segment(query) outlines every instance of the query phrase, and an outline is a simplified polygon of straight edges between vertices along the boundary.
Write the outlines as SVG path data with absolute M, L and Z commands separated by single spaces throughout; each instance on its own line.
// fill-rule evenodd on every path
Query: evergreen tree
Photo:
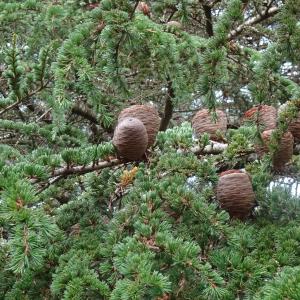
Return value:
M 215 0 L 167 0 L 163 1 L 105 0 L 22 0 L 0 0 L 0 210 L 0 299 L 229 299 L 299 299 L 300 232 L 299 227 L 300 198 L 281 188 L 270 188 L 270 183 L 276 176 L 271 164 L 282 137 L 291 122 L 297 118 L 300 108 L 300 6 L 298 0 Z M 154 144 L 141 161 L 126 162 L 120 158 L 111 140 L 119 112 L 130 105 L 150 103 L 156 107 L 161 117 L 159 132 Z M 216 188 L 221 171 L 243 168 L 250 174 L 257 203 L 248 220 L 232 219 L 216 200 Z M 283 103 L 287 107 L 279 114 L 277 127 L 272 136 L 269 153 L 259 158 L 253 156 L 262 140 L 263 128 L 256 122 L 239 124 L 240 117 L 252 106 L 262 104 L 279 108 Z M 193 114 L 201 108 L 207 108 L 215 120 L 217 108 L 225 111 L 229 120 L 229 131 L 219 136 L 223 143 L 216 148 L 207 133 L 196 139 L 190 122 Z M 296 144 L 293 159 L 283 175 L 298 177 L 300 161 Z

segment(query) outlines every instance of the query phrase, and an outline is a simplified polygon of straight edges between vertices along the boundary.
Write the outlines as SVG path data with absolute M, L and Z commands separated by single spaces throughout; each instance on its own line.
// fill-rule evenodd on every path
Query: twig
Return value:
M 5 108 L 1 111 L 0 112 L 0 116 L 2 115 L 6 112 L 16 107 L 20 104 L 26 99 L 27 100 L 31 97 L 38 93 L 39 92 L 43 89 L 47 87 L 47 85 L 51 82 L 52 78 L 51 78 L 43 85 L 42 85 L 38 88 L 27 95 L 21 99 Z
M 38 122 L 49 113 L 52 109 L 51 107 L 50 109 L 49 109 L 40 116 L 36 121 L 37 122 Z
M 61 175 L 56 177 L 52 179 L 51 179 L 42 187 L 36 192 L 36 196 L 37 195 L 44 191 L 45 190 L 51 185 L 63 178 L 63 176 Z
M 14 108 L 20 104 L 21 102 L 22 101 L 18 101 L 8 106 L 4 109 L 1 111 L 0 112 L 0 116 L 9 110 Z
M 77 104 L 72 107 L 72 113 L 73 113 L 82 117 L 86 119 L 95 124 L 99 124 L 100 123 L 97 118 L 96 114 L 87 106 L 83 104 Z
M 171 13 L 166 22 L 172 21 L 171 20 L 172 18 L 177 11 L 177 10 L 176 6 L 175 9 L 173 9 Z

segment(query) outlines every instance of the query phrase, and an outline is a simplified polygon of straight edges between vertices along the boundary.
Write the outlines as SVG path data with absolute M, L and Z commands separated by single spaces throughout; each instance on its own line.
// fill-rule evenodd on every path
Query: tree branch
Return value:
M 0 116 L 4 114 L 6 112 L 16 107 L 20 104 L 24 102 L 24 100 L 27 100 L 36 94 L 41 91 L 45 88 L 46 88 L 49 83 L 50 83 L 53 78 L 50 78 L 45 84 L 40 86 L 40 87 L 28 94 L 26 96 L 12 104 L 8 106 L 1 111 L 0 112 Z
M 251 18 L 242 24 L 237 27 L 236 29 L 231 31 L 228 35 L 228 40 L 231 40 L 241 33 L 244 29 L 245 27 L 254 25 L 261 22 L 262 21 L 267 19 L 272 16 L 273 16 L 279 12 L 280 8 L 278 7 L 272 7 L 269 9 L 267 9 L 263 12 L 262 13 Z
M 168 93 L 165 105 L 163 118 L 161 120 L 159 131 L 165 131 L 168 127 L 170 121 L 172 117 L 174 108 L 173 101 L 172 101 L 175 96 L 174 89 L 173 91 L 172 83 L 169 77 L 168 78 Z
M 96 171 L 99 170 L 109 167 L 111 167 L 122 164 L 124 162 L 118 159 L 112 159 L 114 160 L 106 161 L 102 161 L 97 164 L 91 164 L 87 166 L 86 166 L 64 167 L 56 170 L 51 174 L 51 178 L 59 176 L 65 177 L 71 175 L 78 175 Z
M 212 16 L 211 7 L 208 5 L 204 5 L 201 7 L 203 7 L 206 19 L 206 31 L 209 37 L 213 36 L 214 32 L 213 34 L 213 27 Z
M 0 116 L 6 112 L 18 106 L 21 102 L 22 101 L 18 101 L 16 102 L 15 102 L 12 104 L 8 106 L 1 111 L 0 112 Z
M 88 120 L 93 123 L 98 124 L 99 122 L 95 113 L 89 108 L 85 105 L 83 105 L 77 104 L 73 106 L 71 111 L 75 114 L 80 116 Z
M 50 174 L 45 185 L 40 188 L 37 193 L 38 194 L 43 191 L 47 188 L 52 184 L 66 177 L 74 175 L 80 175 L 100 170 L 106 168 L 108 168 L 124 164 L 125 162 L 120 159 L 113 159 L 108 161 L 106 160 L 102 161 L 97 164 L 93 163 L 86 166 L 71 166 L 73 167 L 68 166 L 62 167 L 55 170 Z M 217 154 L 222 153 L 229 145 L 211 141 L 211 143 L 203 148 L 196 146 L 188 150 L 196 155 L 205 154 Z M 43 183 L 37 179 L 32 179 L 31 182 L 33 184 Z M 177 151 L 181 151 L 180 149 Z M 182 150 L 183 152 L 186 150 Z

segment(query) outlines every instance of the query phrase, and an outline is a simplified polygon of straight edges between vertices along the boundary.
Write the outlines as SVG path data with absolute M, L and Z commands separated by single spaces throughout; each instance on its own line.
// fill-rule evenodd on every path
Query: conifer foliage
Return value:
M 152 299 L 156 300 L 187 299 L 300 299 L 300 195 L 293 195 L 281 186 L 269 185 L 279 176 L 299 177 L 300 162 L 297 130 L 292 131 L 288 157 L 282 152 L 281 141 L 300 115 L 300 0 L 165 0 L 161 1 L 113 0 L 0 0 L 0 299 L 79 299 Z M 251 198 L 244 219 L 237 218 L 218 201 L 217 190 L 221 172 L 232 178 L 245 177 Z M 263 139 L 267 109 L 261 116 L 259 107 L 271 107 L 272 129 L 267 145 Z M 119 113 L 135 111 L 136 107 L 148 108 L 118 121 Z M 235 211 L 239 204 L 238 191 L 232 191 L 236 199 L 230 199 L 230 210 Z M 134 120 L 141 132 L 142 140 L 133 125 L 128 132 L 128 120 Z M 197 133 L 191 120 L 197 115 L 197 128 L 206 128 Z M 279 171 L 274 162 L 281 155 Z M 206 124 L 198 111 L 205 111 Z M 248 120 L 244 117 L 247 111 L 253 112 Z M 125 152 L 120 151 L 119 140 Z

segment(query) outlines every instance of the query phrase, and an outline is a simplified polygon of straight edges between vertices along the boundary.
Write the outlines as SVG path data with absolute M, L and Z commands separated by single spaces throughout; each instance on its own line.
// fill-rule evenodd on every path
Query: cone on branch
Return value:
M 295 141 L 300 142 L 300 113 L 299 111 L 297 118 L 290 124 L 288 128 L 289 130 L 292 134 L 295 140 Z
M 198 137 L 205 133 L 211 134 L 210 135 L 211 140 L 216 140 L 216 141 L 220 140 L 219 136 L 218 136 L 217 132 L 219 132 L 223 134 L 226 132 L 227 128 L 227 119 L 226 115 L 223 111 L 219 110 L 216 110 L 217 118 L 215 121 L 208 109 L 203 109 L 199 111 L 198 111 L 192 120 L 192 126 L 194 131 Z
M 138 160 L 142 158 L 147 148 L 148 140 L 147 132 L 145 127 L 143 123 L 139 119 L 133 118 L 128 117 L 121 120 L 117 126 L 114 132 L 113 141 L 114 146 L 115 146 L 120 157 L 124 159 L 129 161 L 133 161 Z
M 228 212 L 231 217 L 240 219 L 244 219 L 250 216 L 252 210 L 255 204 L 255 195 L 252 186 L 251 180 L 248 174 L 238 170 L 228 170 L 228 171 L 221 173 L 218 183 L 217 188 L 217 199 L 221 207 Z
M 293 135 L 289 131 L 285 133 L 284 133 L 279 142 L 278 147 L 274 154 L 272 159 L 274 170 L 279 171 L 283 169 L 284 169 L 285 165 L 291 160 L 293 154 L 293 150 L 294 140 Z M 274 130 L 267 130 L 262 133 L 262 138 L 264 143 L 264 147 L 262 149 L 264 153 L 269 152 L 269 148 L 272 132 L 273 134 Z
M 156 138 L 156 136 L 159 130 L 160 122 L 160 118 L 157 111 L 153 106 L 147 105 L 134 105 L 132 106 L 127 108 L 121 111 L 119 115 L 118 120 L 119 124 L 124 118 L 126 118 L 130 117 L 139 119 L 144 125 L 146 129 L 148 137 L 148 143 L 147 148 L 151 147 L 154 143 Z
M 300 112 L 298 112 L 297 117 L 289 124 L 288 131 L 290 131 L 292 134 L 294 138 L 295 142 L 300 142 Z M 289 103 L 288 102 L 281 105 L 278 110 L 278 118 L 280 114 L 280 113 L 284 111 Z
M 276 108 L 273 107 L 268 105 L 257 105 L 250 109 L 244 113 L 243 122 L 248 121 L 250 121 L 259 125 L 260 126 L 262 126 L 264 130 L 276 129 L 277 116 L 277 112 Z
M 150 7 L 147 5 L 148 4 L 142 1 L 140 1 L 137 7 L 137 11 L 142 13 L 147 16 L 150 17 L 150 12 L 151 14 Z

